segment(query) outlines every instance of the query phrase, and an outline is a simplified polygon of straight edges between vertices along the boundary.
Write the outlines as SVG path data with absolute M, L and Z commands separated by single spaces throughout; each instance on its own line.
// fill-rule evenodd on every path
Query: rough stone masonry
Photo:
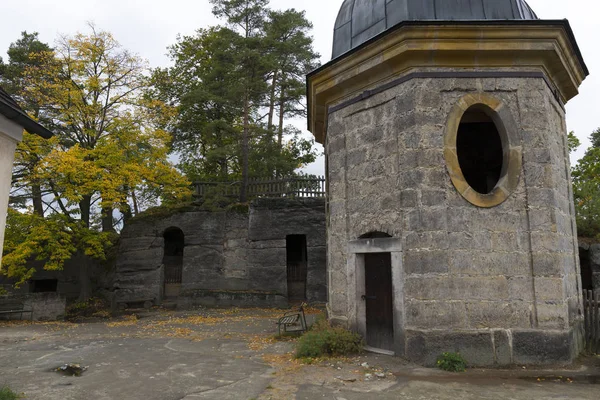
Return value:
M 364 2 L 345 0 L 336 22 L 333 60 L 307 76 L 310 131 L 325 145 L 328 183 L 327 233 L 329 317 L 363 334 L 372 350 L 393 353 L 430 366 L 442 352 L 460 352 L 472 366 L 570 363 L 582 349 L 582 298 L 564 108 L 588 73 L 567 21 L 540 21 L 523 0 L 480 3 L 475 1 L 448 2 L 386 1 Z

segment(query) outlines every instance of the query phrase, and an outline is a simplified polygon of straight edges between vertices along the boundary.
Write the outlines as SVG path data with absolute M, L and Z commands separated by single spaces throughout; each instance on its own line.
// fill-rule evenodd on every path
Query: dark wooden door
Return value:
M 389 350 L 393 350 L 394 337 L 393 320 L 393 300 L 391 266 L 391 253 L 375 253 L 373 254 L 365 254 L 365 293 L 364 300 L 366 303 L 366 316 L 367 336 L 366 341 L 368 346 L 380 349 Z

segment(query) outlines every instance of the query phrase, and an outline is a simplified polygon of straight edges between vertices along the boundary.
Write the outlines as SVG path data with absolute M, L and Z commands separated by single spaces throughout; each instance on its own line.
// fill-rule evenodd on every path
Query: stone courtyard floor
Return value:
M 497 399 L 531 400 L 546 399 L 600 399 L 600 357 L 588 357 L 567 370 L 541 371 L 519 368 L 508 370 L 485 370 L 473 369 L 461 374 L 452 374 L 412 365 L 398 358 L 369 354 L 343 359 L 330 359 L 307 365 L 294 360 L 292 354 L 294 343 L 274 340 L 275 327 L 274 321 L 282 312 L 278 310 L 201 310 L 186 312 L 152 310 L 108 320 L 78 323 L 56 322 L 48 323 L 0 322 L 0 386 L 7 385 L 31 400 L 134 400 L 261 399 L 322 399 L 345 400 L 390 399 L 420 400 Z M 76 363 L 88 368 L 80 377 L 65 376 L 53 370 L 66 363 Z

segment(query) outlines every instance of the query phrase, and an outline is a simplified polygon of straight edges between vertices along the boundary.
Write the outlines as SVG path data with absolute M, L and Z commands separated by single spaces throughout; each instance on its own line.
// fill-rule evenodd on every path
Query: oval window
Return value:
M 504 154 L 501 136 L 493 120 L 480 108 L 476 106 L 472 106 L 464 113 L 459 125 L 456 140 L 456 149 L 459 165 L 465 180 L 474 191 L 485 195 L 491 193 L 496 187 L 501 177 L 504 163 Z

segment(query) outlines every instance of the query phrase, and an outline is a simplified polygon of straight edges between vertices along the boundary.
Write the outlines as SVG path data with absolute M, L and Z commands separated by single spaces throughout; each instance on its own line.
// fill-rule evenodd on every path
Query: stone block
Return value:
M 562 363 L 570 363 L 578 354 L 574 351 L 573 340 L 573 333 L 567 330 L 563 331 L 557 331 L 516 330 L 512 332 L 513 340 L 513 359 L 516 364 L 525 365 L 553 364 Z
M 413 168 L 418 168 L 418 159 L 419 151 L 412 149 L 401 149 L 398 153 L 398 162 L 402 169 Z
M 513 301 L 509 302 L 484 301 L 478 302 L 467 302 L 466 307 L 468 327 L 472 329 L 511 328 L 531 328 L 532 324 L 532 307 L 530 303 Z
M 517 233 L 513 232 L 491 232 L 492 250 L 494 251 L 515 252 L 523 249 L 523 245 L 520 241 L 521 237 Z
M 470 366 L 489 366 L 494 364 L 495 360 L 495 355 L 490 332 L 450 332 L 406 330 L 406 357 L 410 360 L 416 363 L 431 367 L 435 366 L 436 362 L 438 356 L 445 352 L 458 352 L 464 357 Z
M 476 231 L 470 232 L 462 231 L 460 232 L 449 232 L 448 237 L 449 249 L 462 249 L 485 250 L 490 250 L 492 246 L 490 231 Z
M 437 206 L 445 204 L 446 200 L 446 190 L 421 190 L 421 204 L 425 206 Z
M 553 252 L 560 251 L 559 235 L 555 233 L 545 231 L 541 232 L 537 231 L 538 232 L 531 232 L 531 246 L 533 252 Z
M 556 190 L 552 188 L 528 188 L 528 198 L 529 206 L 534 207 L 541 207 L 545 208 L 550 207 L 559 208 L 559 203 L 556 194 Z
M 517 300 L 526 302 L 530 302 L 534 300 L 533 290 L 533 286 L 532 277 L 528 276 L 514 276 L 508 278 L 509 298 L 514 301 Z
M 162 264 L 163 252 L 163 248 L 149 248 L 151 249 L 124 252 L 119 254 L 116 263 L 116 268 L 118 272 L 123 272 L 139 270 L 150 270 L 155 269 Z
M 424 185 L 430 187 L 435 188 L 440 187 L 444 187 L 447 182 L 450 182 L 450 178 L 445 168 L 440 166 L 445 164 L 440 164 L 439 168 L 429 168 L 425 169 L 424 178 L 424 182 L 423 180 Z
M 564 257 L 561 253 L 549 252 L 533 252 L 532 254 L 533 272 L 535 276 L 562 276 L 564 272 Z
M 496 365 L 504 366 L 508 366 L 512 364 L 512 345 L 508 330 L 492 330 L 493 339 L 493 343 L 495 360 Z
M 447 220 L 446 215 L 447 211 L 446 208 L 430 207 L 426 207 L 428 208 L 416 209 L 406 212 L 404 220 L 404 228 L 408 231 L 445 231 L 447 226 L 446 224 Z
M 415 190 L 402 190 L 400 193 L 400 206 L 404 208 L 415 207 L 417 206 L 418 202 L 418 192 Z
M 407 274 L 420 274 L 443 273 L 448 273 L 448 253 L 445 251 L 431 251 L 425 250 L 423 251 L 406 251 L 404 255 L 404 268 Z
M 421 167 L 428 168 L 433 167 L 437 167 L 444 164 L 444 158 L 443 149 L 439 148 L 440 149 L 421 149 L 418 153 L 417 159 L 418 161 L 418 166 Z
M 554 180 L 553 169 L 553 165 L 548 163 L 541 163 L 529 162 L 524 165 L 525 174 L 525 178 L 528 186 L 533 187 L 548 188 L 552 188 L 556 187 Z
M 537 312 L 538 328 L 549 329 L 567 329 L 569 322 L 568 309 L 568 305 L 566 302 L 556 303 L 543 303 L 539 302 L 536 304 Z
M 564 277 L 556 277 L 552 278 L 546 277 L 535 277 L 534 279 L 536 295 L 536 299 L 539 301 L 561 301 L 566 298 L 565 294 L 564 281 Z
M 416 329 L 458 329 L 462 328 L 466 325 L 467 321 L 465 309 L 465 304 L 461 302 L 437 301 L 427 301 L 411 300 L 406 305 L 406 309 L 405 326 Z
M 484 300 L 499 301 L 508 299 L 508 280 L 504 277 L 457 277 L 439 276 L 435 277 L 429 276 L 411 276 L 406 278 L 405 287 L 405 299 L 433 300 L 455 300 L 459 301 L 476 300 Z
M 162 248 L 164 245 L 164 240 L 162 237 L 148 236 L 140 236 L 138 237 L 124 237 L 120 239 L 119 244 L 119 252 L 122 253 L 133 251 L 140 251 L 147 250 L 153 248 Z
M 404 251 L 415 250 L 446 250 L 449 246 L 449 234 L 445 231 L 430 231 L 426 232 L 409 232 L 404 238 Z
M 511 252 L 497 252 L 475 251 L 455 250 L 450 252 L 449 259 L 449 270 L 454 274 L 475 276 L 482 275 L 497 276 L 495 275 L 514 276 L 520 276 L 528 274 L 530 270 L 530 263 L 529 254 L 522 252 L 515 253 Z

